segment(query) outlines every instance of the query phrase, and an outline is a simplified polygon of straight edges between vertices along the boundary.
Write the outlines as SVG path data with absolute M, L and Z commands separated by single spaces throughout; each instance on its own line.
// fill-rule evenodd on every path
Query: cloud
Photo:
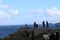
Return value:
M 18 15 L 19 11 L 17 9 L 15 10 L 10 9 L 7 11 L 15 15 Z
M 9 9 L 11 7 L 8 5 L 0 5 L 0 9 Z
M 2 4 L 2 0 L 0 0 L 0 18 L 1 18 L 5 17 L 3 18 L 7 17 L 11 17 L 11 15 L 18 15 L 19 12 L 18 9 L 14 9 L 16 10 L 10 8 L 12 7 L 7 4 L 5 5 Z
M 0 19 L 2 17 L 3 18 L 8 17 L 9 19 L 10 15 L 4 11 L 0 11 Z
M 36 9 L 38 10 L 29 10 L 26 12 L 31 13 L 41 13 L 43 11 L 40 9 Z
M 48 18 L 47 19 L 51 22 L 53 23 L 60 22 L 60 9 L 56 8 L 58 7 L 52 7 L 54 8 L 50 8 L 46 9 L 46 13 L 48 16 Z
M 0 11 L 0 17 L 3 17 L 4 13 L 4 11 Z
M 59 16 L 60 14 L 60 10 L 57 8 L 55 7 L 51 9 L 46 9 L 46 13 L 49 15 L 54 16 Z

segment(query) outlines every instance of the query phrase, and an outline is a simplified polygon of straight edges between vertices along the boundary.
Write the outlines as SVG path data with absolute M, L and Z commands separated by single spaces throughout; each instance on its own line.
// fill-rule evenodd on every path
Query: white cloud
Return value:
M 13 13 L 17 15 L 18 15 L 18 10 L 15 10 Z
M 3 18 L 8 17 L 9 19 L 10 15 L 4 11 L 0 11 L 0 19 L 2 17 Z
M 3 17 L 4 13 L 4 11 L 0 11 L 0 17 Z
M 16 10 L 9 9 L 8 11 L 13 14 L 16 15 L 18 15 L 18 11 L 19 12 L 16 8 Z
M 57 10 L 59 8 L 56 7 L 52 8 Z
M 57 8 L 55 7 L 51 9 L 47 9 L 46 12 L 48 15 L 55 16 L 59 16 L 60 14 L 60 10 Z
M 8 5 L 0 5 L 0 9 L 9 9 L 11 7 Z
M 41 13 L 43 11 L 40 9 L 36 9 L 38 10 L 29 10 L 26 12 L 31 13 Z
M 0 0 L 0 19 L 2 17 L 6 18 L 4 17 L 11 17 L 11 15 L 18 15 L 18 10 L 16 9 L 17 10 L 11 9 L 11 7 L 10 6 L 6 4 L 7 5 L 2 5 L 2 0 Z
M 49 21 L 53 23 L 60 22 L 60 9 L 56 8 L 58 7 L 54 7 L 51 9 L 46 9 L 46 12 L 49 17 L 48 16 Z

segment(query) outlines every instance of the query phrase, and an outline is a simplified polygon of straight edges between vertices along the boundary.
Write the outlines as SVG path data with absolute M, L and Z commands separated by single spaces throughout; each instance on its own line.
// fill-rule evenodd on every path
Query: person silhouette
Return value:
M 38 26 L 38 25 L 35 21 L 34 23 L 34 29 L 39 27 Z
M 45 28 L 45 22 L 43 20 L 42 25 L 43 23 L 43 28 Z
M 34 22 L 34 30 L 36 27 L 36 22 Z
M 48 21 L 46 21 L 46 26 L 48 29 Z
M 38 28 L 38 24 L 36 24 L 37 29 Z
M 56 32 L 56 40 L 59 40 L 59 32 Z
M 50 37 L 49 35 L 50 40 L 56 40 L 56 37 L 54 33 L 50 33 Z
M 25 27 L 27 27 L 27 24 L 25 24 Z

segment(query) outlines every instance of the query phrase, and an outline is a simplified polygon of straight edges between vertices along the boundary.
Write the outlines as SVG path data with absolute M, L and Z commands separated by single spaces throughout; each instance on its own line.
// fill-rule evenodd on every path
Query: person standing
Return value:
M 35 21 L 34 24 L 34 29 L 35 29 L 37 25 Z
M 48 29 L 48 21 L 46 21 L 46 26 Z
M 45 28 L 45 22 L 43 20 L 42 25 L 43 23 L 43 28 Z

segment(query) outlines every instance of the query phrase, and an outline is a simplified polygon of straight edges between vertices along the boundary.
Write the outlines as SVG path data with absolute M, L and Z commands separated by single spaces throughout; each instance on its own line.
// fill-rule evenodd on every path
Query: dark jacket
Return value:
M 49 36 L 50 40 L 56 40 L 55 34 L 50 34 L 50 38 Z

